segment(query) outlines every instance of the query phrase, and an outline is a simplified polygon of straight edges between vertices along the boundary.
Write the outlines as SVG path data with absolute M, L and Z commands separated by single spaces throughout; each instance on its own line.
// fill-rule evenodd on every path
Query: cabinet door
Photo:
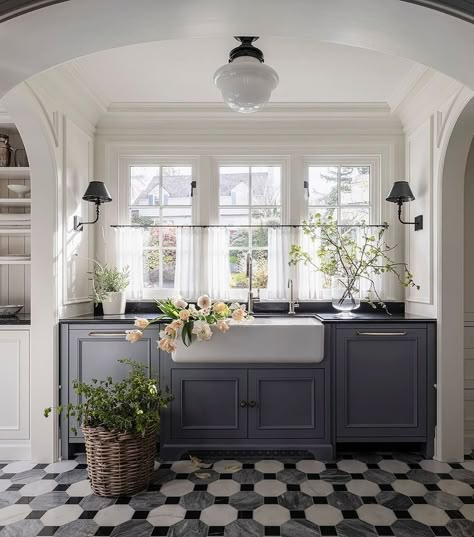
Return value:
M 29 423 L 29 397 L 30 391 L 29 368 L 29 332 L 21 330 L 0 331 L 0 440 L 25 440 L 30 438 Z M 16 452 L 14 446 L 12 452 Z
M 324 388 L 324 369 L 257 369 L 249 370 L 249 438 L 324 438 L 325 397 Z
M 398 437 L 421 437 L 426 435 L 427 395 L 427 367 L 426 330 L 410 328 L 373 328 L 363 325 L 358 329 L 337 329 L 336 352 L 336 379 L 337 438 L 365 437 L 369 438 Z
M 88 383 L 93 379 L 103 380 L 110 376 L 115 381 L 119 381 L 127 376 L 129 369 L 127 365 L 117 362 L 122 358 L 129 358 L 137 361 L 145 365 L 152 376 L 158 379 L 159 355 L 157 348 L 158 331 L 154 329 L 146 330 L 142 339 L 133 344 L 125 340 L 125 332 L 126 328 L 118 326 L 113 327 L 107 326 L 103 327 L 99 325 L 93 329 L 69 329 L 69 389 L 68 398 L 71 403 L 76 404 L 78 399 L 72 387 L 72 383 L 75 379 Z M 75 420 L 70 420 L 69 427 L 76 426 Z M 82 432 L 78 431 L 77 438 L 82 438 Z M 70 431 L 69 436 L 76 437 Z
M 239 369 L 171 368 L 171 389 L 175 398 L 171 404 L 171 430 L 173 438 L 190 439 L 211 439 L 242 438 L 246 437 L 247 429 L 247 410 L 240 402 L 245 402 L 247 393 L 246 369 Z

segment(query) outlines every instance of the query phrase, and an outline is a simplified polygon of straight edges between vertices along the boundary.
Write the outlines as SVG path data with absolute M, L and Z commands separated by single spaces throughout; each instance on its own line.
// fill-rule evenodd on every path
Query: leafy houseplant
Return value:
M 94 378 L 90 384 L 74 381 L 73 387 L 78 397 L 78 403 L 55 407 L 58 414 L 65 413 L 67 417 L 75 417 L 80 424 L 85 436 L 89 477 L 93 491 L 100 496 L 115 496 L 134 493 L 145 489 L 148 485 L 153 469 L 156 450 L 156 438 L 159 428 L 160 410 L 168 405 L 173 398 L 168 390 L 160 390 L 156 379 L 149 378 L 146 374 L 146 367 L 138 362 L 121 358 L 120 363 L 130 367 L 128 375 L 124 380 L 114 383 L 111 377 L 99 381 Z M 52 407 L 44 410 L 45 418 L 51 414 Z M 78 429 L 71 428 L 76 434 Z
M 102 303 L 105 314 L 122 314 L 125 310 L 125 295 L 124 291 L 129 284 L 129 269 L 126 267 L 120 271 L 118 268 L 99 263 L 95 260 L 93 260 L 95 264 L 92 281 L 93 281 L 93 297 L 96 304 Z
M 295 265 L 301 262 L 330 277 L 337 281 L 338 287 L 342 288 L 333 304 L 337 310 L 352 309 L 351 304 L 356 307 L 356 297 L 359 292 L 359 282 L 365 280 L 368 284 L 366 299 L 373 308 L 379 306 L 389 313 L 387 307 L 377 289 L 376 276 L 387 273 L 394 274 L 402 286 L 420 288 L 414 281 L 406 263 L 393 261 L 389 255 L 397 246 L 388 246 L 384 241 L 384 235 L 387 226 L 380 227 L 377 232 L 373 233 L 373 226 L 359 226 L 360 232 L 358 239 L 354 234 L 354 228 L 350 226 L 339 226 L 330 216 L 323 222 L 320 214 L 316 214 L 308 222 L 304 222 L 303 232 L 308 236 L 311 241 L 319 243 L 316 260 L 299 245 L 292 245 L 290 251 L 290 264 Z

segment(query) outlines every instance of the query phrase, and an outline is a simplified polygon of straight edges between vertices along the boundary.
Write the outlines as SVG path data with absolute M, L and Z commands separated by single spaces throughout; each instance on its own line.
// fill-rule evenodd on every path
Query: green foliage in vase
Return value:
M 124 269 L 120 270 L 115 267 L 108 266 L 107 264 L 101 264 L 94 260 L 95 268 L 92 279 L 93 285 L 93 297 L 96 304 L 100 303 L 106 300 L 111 292 L 120 292 L 125 290 L 129 284 L 129 268 L 125 267 Z
M 149 378 L 146 373 L 147 368 L 140 363 L 129 359 L 122 359 L 118 362 L 130 366 L 129 374 L 124 380 L 114 383 L 112 377 L 102 380 L 92 379 L 91 385 L 77 380 L 73 381 L 73 388 L 77 395 L 79 403 L 55 407 L 58 414 L 64 413 L 69 417 L 75 417 L 80 424 L 89 427 L 101 427 L 112 432 L 130 432 L 143 434 L 150 427 L 159 425 L 160 415 L 160 409 L 167 406 L 173 398 L 168 389 L 160 390 L 157 379 Z M 44 416 L 48 417 L 53 411 L 51 407 L 44 410 Z M 71 428 L 72 432 L 77 433 L 76 428 Z
M 379 305 L 388 313 L 387 307 L 378 291 L 375 277 L 384 274 L 393 274 L 404 288 L 412 287 L 421 289 L 415 282 L 407 264 L 403 262 L 396 262 L 389 256 L 397 246 L 388 246 L 383 239 L 387 226 L 380 227 L 375 232 L 373 226 L 362 225 L 356 228 L 352 226 L 338 226 L 336 221 L 330 216 L 323 221 L 320 214 L 315 214 L 307 221 L 303 222 L 303 232 L 314 242 L 318 243 L 317 259 L 315 259 L 299 245 L 292 245 L 290 251 L 290 265 L 301 263 L 311 266 L 316 270 L 329 277 L 337 276 L 348 279 L 347 293 L 350 297 L 358 280 L 366 280 L 369 284 L 366 300 L 375 308 Z

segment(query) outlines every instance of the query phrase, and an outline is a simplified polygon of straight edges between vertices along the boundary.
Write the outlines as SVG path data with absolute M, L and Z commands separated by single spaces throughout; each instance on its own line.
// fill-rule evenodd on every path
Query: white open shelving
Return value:
M 31 199 L 29 198 L 0 198 L 0 207 L 20 207 L 22 208 L 31 206 Z
M 30 179 L 30 167 L 0 167 L 0 178 L 17 178 Z

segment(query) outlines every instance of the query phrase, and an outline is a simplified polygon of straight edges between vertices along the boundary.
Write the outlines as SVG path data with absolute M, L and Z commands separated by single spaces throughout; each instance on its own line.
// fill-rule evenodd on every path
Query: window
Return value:
M 129 220 L 131 224 L 147 224 L 164 226 L 187 225 L 191 224 L 192 214 L 192 199 L 191 195 L 192 167 L 177 165 L 169 166 L 129 166 Z M 143 240 L 143 286 L 145 290 L 171 289 L 175 288 L 177 234 L 175 227 L 145 228 Z
M 251 252 L 253 263 L 253 284 L 255 288 L 266 289 L 268 282 L 268 242 L 269 230 L 262 228 L 251 228 L 247 226 L 282 224 L 281 205 L 281 166 L 276 166 L 250 165 L 246 166 L 219 166 L 219 223 L 225 225 L 232 226 L 229 230 L 229 250 L 228 254 L 230 274 L 229 288 L 234 289 L 244 289 L 248 287 L 248 280 L 246 274 L 246 253 Z
M 307 169 L 308 185 L 308 203 L 309 215 L 320 213 L 324 220 L 330 215 L 340 224 L 352 225 L 356 224 L 371 223 L 372 218 L 371 183 L 371 165 L 360 165 L 314 166 L 310 165 Z

